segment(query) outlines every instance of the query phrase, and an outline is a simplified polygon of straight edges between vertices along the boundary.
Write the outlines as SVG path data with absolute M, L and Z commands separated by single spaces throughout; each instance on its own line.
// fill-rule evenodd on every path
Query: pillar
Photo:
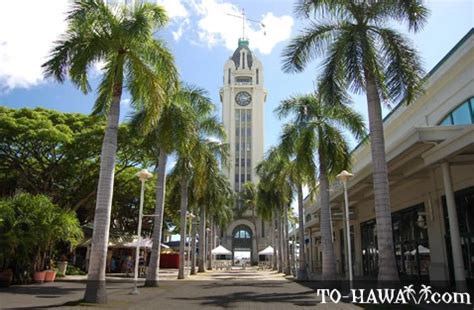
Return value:
M 466 282 L 464 264 L 463 260 L 460 236 L 457 213 L 453 190 L 452 186 L 451 173 L 449 163 L 443 162 L 441 165 L 443 180 L 447 206 L 450 234 L 451 247 L 452 251 L 452 258 L 454 270 L 454 274 L 456 285 L 456 290 L 461 292 L 466 290 Z

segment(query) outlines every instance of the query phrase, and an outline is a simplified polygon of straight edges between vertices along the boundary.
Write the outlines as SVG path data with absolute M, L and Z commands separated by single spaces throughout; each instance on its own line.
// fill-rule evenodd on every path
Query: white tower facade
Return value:
M 220 90 L 220 99 L 222 103 L 222 115 L 223 123 L 227 133 L 227 141 L 230 147 L 230 158 L 228 167 L 223 167 L 224 172 L 227 176 L 234 190 L 237 194 L 243 191 L 245 182 L 259 183 L 256 173 L 256 166 L 263 160 L 264 144 L 264 104 L 266 100 L 267 93 L 264 87 L 264 72 L 262 64 L 249 49 L 249 40 L 240 39 L 237 48 L 224 65 L 223 85 Z M 233 251 L 235 257 L 238 252 L 246 251 L 251 253 L 251 258 L 254 263 L 258 260 L 257 253 L 269 244 L 269 224 L 264 223 L 261 219 L 254 217 L 252 211 L 239 212 L 243 203 L 237 200 L 236 205 L 236 212 L 239 216 L 222 232 L 221 240 L 222 244 Z

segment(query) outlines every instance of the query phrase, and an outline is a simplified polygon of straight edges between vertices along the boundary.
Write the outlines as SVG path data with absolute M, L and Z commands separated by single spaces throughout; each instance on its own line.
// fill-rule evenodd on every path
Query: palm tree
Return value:
M 254 226 L 255 232 L 256 247 L 258 253 L 259 247 L 258 240 L 258 232 L 256 212 L 257 194 L 257 190 L 255 184 L 250 181 L 243 184 L 243 190 L 240 194 L 243 204 L 244 208 L 238 211 L 242 212 L 242 213 L 249 209 L 251 210 L 252 214 L 252 221 Z
M 73 83 L 85 93 L 91 90 L 88 80 L 89 69 L 96 62 L 105 62 L 102 79 L 98 87 L 98 94 L 93 113 L 107 116 L 107 123 L 102 148 L 92 243 L 91 256 L 89 267 L 88 280 L 84 297 L 87 302 L 106 303 L 105 269 L 110 220 L 120 107 L 122 92 L 124 85 L 130 93 L 132 106 L 141 106 L 149 111 L 146 123 L 149 127 L 156 122 L 165 103 L 165 94 L 171 81 L 177 81 L 177 74 L 172 56 L 162 42 L 156 40 L 153 36 L 154 31 L 164 26 L 167 21 L 166 13 L 162 7 L 148 3 L 138 4 L 132 8 L 121 6 L 110 8 L 101 0 L 80 0 L 74 2 L 72 8 L 67 17 L 68 27 L 64 35 L 56 42 L 47 62 L 43 64 L 45 76 L 54 78 L 60 82 L 64 81 L 67 74 Z
M 347 105 L 341 103 L 337 104 L 328 104 L 322 101 L 322 96 L 318 93 L 309 95 L 294 96 L 283 101 L 277 109 L 278 116 L 287 118 L 290 114 L 294 117 L 286 127 L 283 136 L 282 144 L 298 144 L 300 139 L 305 141 L 307 156 L 317 153 L 319 172 L 318 176 L 320 205 L 320 222 L 322 257 L 322 280 L 336 280 L 336 268 L 330 221 L 329 188 L 329 182 L 341 171 L 348 168 L 350 161 L 349 145 L 341 129 L 346 129 L 358 139 L 365 137 L 365 128 L 362 116 L 354 111 Z M 309 172 L 315 175 L 316 171 Z
M 283 255 L 286 248 L 283 244 L 283 240 L 288 241 L 284 236 L 281 223 L 282 213 L 287 209 L 284 207 L 291 203 L 294 186 L 294 162 L 291 162 L 286 153 L 282 152 L 282 148 L 279 146 L 270 149 L 266 154 L 264 159 L 257 167 L 257 172 L 260 178 L 257 200 L 257 213 L 272 220 L 272 231 L 276 220 L 278 236 L 278 242 L 273 242 L 276 251 L 278 248 L 278 255 L 274 257 L 274 267 L 279 260 L 279 271 L 283 271 L 283 265 L 289 266 L 289 261 L 287 261 L 287 255 Z
M 213 176 L 218 175 L 219 162 L 225 162 L 228 155 L 228 145 L 215 141 L 216 138 L 222 140 L 225 136 L 225 131 L 223 127 L 212 114 L 214 106 L 208 97 L 192 97 L 191 100 L 197 100 L 200 104 L 191 104 L 194 110 L 191 124 L 193 124 L 192 130 L 188 132 L 188 141 L 180 146 L 177 150 L 176 154 L 178 158 L 176 165 L 172 172 L 178 180 L 180 189 L 180 210 L 181 214 L 180 225 L 180 263 L 178 275 L 178 279 L 184 279 L 184 246 L 186 223 L 186 217 L 189 201 L 189 191 L 191 191 L 192 202 L 197 201 L 204 195 L 206 191 L 209 173 L 213 172 Z
M 171 93 L 168 105 L 164 107 L 162 114 L 157 124 L 146 138 L 146 143 L 152 147 L 157 155 L 156 172 L 157 176 L 154 227 L 152 236 L 153 244 L 145 286 L 158 286 L 159 276 L 159 267 L 161 244 L 163 225 L 164 203 L 166 194 L 166 167 L 169 155 L 179 149 L 184 147 L 189 141 L 189 133 L 194 130 L 193 118 L 195 111 L 202 111 L 208 109 L 209 101 L 204 90 L 190 85 L 184 85 L 175 93 Z M 132 123 L 139 128 L 148 113 L 146 110 L 140 110 L 133 118 Z
M 402 0 L 386 1 L 308 0 L 301 0 L 296 7 L 296 13 L 301 17 L 310 19 L 310 25 L 291 41 L 283 53 L 284 62 L 283 69 L 287 72 L 301 72 L 310 61 L 319 56 L 324 56 L 323 69 L 320 76 L 321 88 L 331 95 L 326 99 L 328 103 L 333 99 L 342 100 L 346 89 L 357 92 L 366 92 L 372 155 L 373 173 L 374 199 L 378 240 L 379 262 L 378 280 L 398 281 L 398 273 L 395 261 L 390 207 L 389 190 L 382 117 L 381 112 L 381 102 L 395 101 L 402 97 L 410 104 L 420 91 L 422 68 L 416 51 L 402 34 L 387 25 L 389 21 L 408 22 L 408 30 L 417 31 L 423 27 L 429 13 L 420 0 L 406 1 Z
M 270 159 L 273 155 L 278 164 L 273 168 L 289 182 L 293 191 L 296 191 L 298 207 L 298 212 L 299 228 L 298 233 L 300 240 L 304 240 L 304 207 L 303 186 L 315 187 L 315 174 L 316 168 L 314 159 L 312 153 L 307 151 L 309 149 L 315 149 L 314 146 L 315 141 L 309 132 L 302 131 L 303 135 L 297 136 L 293 135 L 294 140 L 291 140 L 288 133 L 293 131 L 291 125 L 285 125 L 280 143 L 277 148 L 270 153 Z M 306 261 L 305 254 L 305 247 L 304 242 L 300 242 L 299 268 L 297 278 L 301 280 L 307 279 Z
M 257 213 L 265 220 L 270 221 L 271 225 L 271 243 L 274 249 L 272 260 L 273 269 L 276 270 L 277 268 L 277 251 L 275 236 L 275 223 L 274 216 L 275 212 L 274 207 L 279 204 L 278 200 L 280 196 L 277 190 L 278 190 L 271 182 L 268 169 L 269 165 L 268 161 L 264 160 L 257 167 L 257 172 L 259 176 L 260 180 L 257 187 L 257 198 L 256 205 Z

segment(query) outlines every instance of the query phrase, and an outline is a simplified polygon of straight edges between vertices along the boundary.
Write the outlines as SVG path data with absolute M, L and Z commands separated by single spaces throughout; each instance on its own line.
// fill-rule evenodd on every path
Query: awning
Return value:
M 271 246 L 269 246 L 262 250 L 263 251 L 258 252 L 258 255 L 266 255 L 270 256 L 274 255 L 274 248 Z
M 131 240 L 127 240 L 124 238 L 110 238 L 109 240 L 108 247 L 115 248 L 135 248 L 137 247 L 138 237 L 137 239 L 136 237 Z M 140 248 L 152 248 L 153 243 L 151 238 L 141 238 L 140 241 Z M 90 245 L 92 241 L 92 239 L 91 238 L 79 244 L 79 247 L 86 247 Z M 162 243 L 161 244 L 161 249 L 166 249 L 170 247 Z

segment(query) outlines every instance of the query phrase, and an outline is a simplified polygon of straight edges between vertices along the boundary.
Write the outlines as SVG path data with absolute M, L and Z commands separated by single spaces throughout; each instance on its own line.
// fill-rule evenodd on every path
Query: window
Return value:
M 250 77 L 236 77 L 235 80 L 236 84 L 239 85 L 251 85 L 252 83 L 252 78 Z
M 234 238 L 241 239 L 250 239 L 250 233 L 245 230 L 240 230 L 235 233 Z
M 457 125 L 474 124 L 474 96 L 464 102 L 448 114 L 438 125 L 444 126 L 451 125 Z
M 256 84 L 259 84 L 259 69 L 256 69 Z

